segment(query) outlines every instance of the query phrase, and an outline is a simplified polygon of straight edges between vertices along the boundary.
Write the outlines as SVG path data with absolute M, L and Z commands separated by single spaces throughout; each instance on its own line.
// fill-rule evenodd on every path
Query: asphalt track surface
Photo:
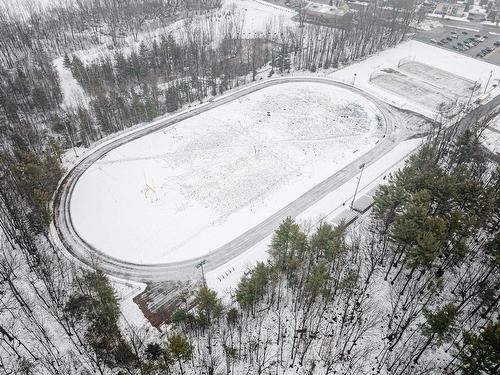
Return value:
M 53 197 L 53 222 L 51 234 L 52 241 L 59 249 L 91 267 L 100 269 L 109 275 L 123 279 L 150 283 L 171 280 L 186 280 L 199 278 L 200 272 L 195 268 L 203 259 L 205 271 L 216 269 L 244 252 L 270 235 L 287 216 L 295 217 L 357 175 L 361 164 L 370 165 L 395 147 L 398 143 L 411 137 L 412 133 L 399 126 L 422 116 L 398 109 L 367 93 L 353 86 L 326 78 L 306 77 L 285 77 L 264 81 L 238 90 L 176 115 L 155 121 L 148 125 L 116 137 L 103 143 L 92 150 L 71 169 L 61 181 Z M 92 164 L 102 158 L 110 151 L 122 145 L 222 105 L 226 104 L 251 93 L 274 85 L 296 82 L 317 82 L 344 88 L 352 91 L 372 101 L 383 114 L 386 128 L 384 136 L 372 149 L 344 167 L 257 225 L 215 250 L 203 256 L 183 261 L 161 264 L 135 264 L 111 257 L 86 242 L 78 233 L 72 223 L 70 203 L 74 188 L 79 179 Z

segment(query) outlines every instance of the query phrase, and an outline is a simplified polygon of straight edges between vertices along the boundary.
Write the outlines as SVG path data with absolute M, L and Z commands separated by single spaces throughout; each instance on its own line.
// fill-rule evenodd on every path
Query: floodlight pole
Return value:
M 362 175 L 365 165 L 365 163 L 362 163 L 359 168 L 361 169 L 361 170 L 356 187 L 352 201 L 350 207 L 352 210 L 354 203 L 355 199 L 357 194 L 361 179 Z
M 471 94 L 468 100 L 466 107 L 468 107 L 469 106 L 473 95 L 476 88 L 477 80 L 476 82 L 475 80 L 474 85 L 472 89 Z
M 196 269 L 201 268 L 202 277 L 203 285 L 206 289 L 206 282 L 204 270 L 204 265 L 206 264 L 206 260 L 205 259 L 200 262 L 201 263 L 196 264 Z
M 487 82 L 485 87 L 484 94 L 486 94 L 487 89 L 491 78 L 492 76 L 493 71 L 491 70 L 490 69 L 490 74 Z

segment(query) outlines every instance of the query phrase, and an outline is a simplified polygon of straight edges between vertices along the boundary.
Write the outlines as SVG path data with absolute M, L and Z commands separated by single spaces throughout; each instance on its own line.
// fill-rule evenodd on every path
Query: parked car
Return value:
M 496 46 L 499 46 L 500 44 L 500 40 L 498 40 L 494 42 L 495 47 Z
M 463 36 L 464 35 L 465 35 L 469 34 L 465 31 L 462 31 Z

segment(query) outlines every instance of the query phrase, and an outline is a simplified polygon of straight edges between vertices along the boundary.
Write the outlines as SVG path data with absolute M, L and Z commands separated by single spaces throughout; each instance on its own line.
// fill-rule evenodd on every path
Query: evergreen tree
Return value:
M 460 362 L 459 367 L 463 375 L 481 375 L 498 374 L 500 370 L 500 322 L 489 322 L 483 330 L 478 334 L 464 333 L 464 349 L 460 352 L 459 359 Z
M 192 347 L 186 338 L 186 337 L 180 334 L 174 334 L 168 338 L 167 350 L 171 355 L 173 360 L 177 361 L 181 374 L 184 374 L 184 370 L 182 364 L 182 363 L 191 359 L 192 355 Z

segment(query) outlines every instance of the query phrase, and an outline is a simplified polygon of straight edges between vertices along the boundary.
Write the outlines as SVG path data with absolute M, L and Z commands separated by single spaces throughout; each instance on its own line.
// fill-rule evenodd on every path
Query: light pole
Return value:
M 468 107 L 469 106 L 473 95 L 476 88 L 477 80 L 476 82 L 475 80 L 474 85 L 472 89 L 471 94 L 468 100 L 466 107 Z
M 359 167 L 360 171 L 361 170 L 356 187 L 352 201 L 350 207 L 352 210 L 354 203 L 355 199 L 357 194 L 361 179 L 362 175 L 365 165 L 365 163 L 361 164 Z
M 196 264 L 196 268 L 199 269 L 201 268 L 202 277 L 203 285 L 206 289 L 206 283 L 204 271 L 204 267 L 202 267 L 206 264 L 206 260 L 205 259 L 200 262 L 201 263 Z
M 358 74 L 354 73 L 352 85 L 354 86 L 355 84 L 355 82 L 357 75 Z
M 490 74 L 487 82 L 485 87 L 484 94 L 486 93 L 490 80 L 492 76 L 493 71 L 491 70 L 490 69 Z

